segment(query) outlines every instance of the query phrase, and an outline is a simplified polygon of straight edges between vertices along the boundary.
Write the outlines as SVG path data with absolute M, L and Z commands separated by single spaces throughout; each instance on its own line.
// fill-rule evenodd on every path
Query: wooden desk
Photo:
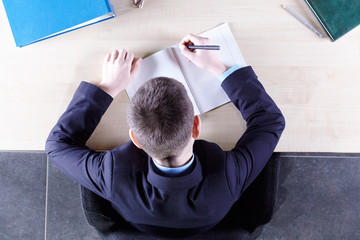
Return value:
M 200 33 L 227 21 L 231 28 L 246 62 L 253 67 L 262 83 L 284 113 L 287 123 L 286 129 L 276 150 L 281 151 L 350 152 L 360 152 L 360 27 L 355 29 L 333 44 L 328 37 L 320 39 L 280 7 L 284 1 L 248 0 L 179 1 L 147 0 L 143 9 L 133 8 L 130 0 L 114 1 L 117 17 L 113 19 L 22 48 L 15 47 L 10 28 L 2 5 L 0 5 L 0 78 L 1 83 L 0 106 L 1 111 L 0 138 L 0 150 L 42 150 L 49 132 L 67 106 L 80 81 L 99 82 L 101 75 L 101 66 L 105 54 L 116 48 L 125 48 L 134 52 L 137 57 L 150 54 L 177 43 L 189 32 Z M 216 142 L 226 150 L 230 149 L 245 129 L 245 124 L 240 115 L 230 103 L 202 116 L 203 124 L 201 138 Z M 116 98 L 88 143 L 94 149 L 107 149 L 115 147 L 129 140 L 126 119 L 127 95 L 123 93 Z M 302 16 L 325 35 L 323 30 L 304 2 L 289 0 L 285 4 Z

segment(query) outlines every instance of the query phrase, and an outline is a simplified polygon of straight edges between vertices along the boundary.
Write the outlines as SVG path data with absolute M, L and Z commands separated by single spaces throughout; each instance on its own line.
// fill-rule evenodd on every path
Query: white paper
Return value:
M 134 95 L 137 89 L 146 81 L 152 78 L 162 76 L 173 78 L 183 83 L 194 106 L 195 115 L 209 111 L 230 101 L 227 95 L 221 86 L 219 78 L 208 71 L 203 69 L 199 69 L 197 66 L 190 62 L 182 55 L 178 45 L 174 45 L 173 47 L 162 50 L 144 59 L 139 73 L 134 82 L 126 90 L 130 98 Z M 235 65 L 246 66 L 245 62 L 227 23 L 225 23 L 202 34 L 199 36 L 208 37 L 213 45 L 219 45 L 220 49 L 217 53 L 220 59 L 226 66 L 231 67 Z

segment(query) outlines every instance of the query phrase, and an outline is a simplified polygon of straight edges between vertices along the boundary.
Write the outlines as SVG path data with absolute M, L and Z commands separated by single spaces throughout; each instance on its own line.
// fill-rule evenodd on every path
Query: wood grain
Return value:
M 134 52 L 137 57 L 145 56 L 177 43 L 189 32 L 197 34 L 214 27 L 224 22 L 228 22 L 246 62 L 254 68 L 260 80 L 283 112 L 286 118 L 287 125 L 276 151 L 320 152 L 360 152 L 360 27 L 356 28 L 334 43 L 328 37 L 321 39 L 281 8 L 282 1 L 249 0 L 237 1 L 233 0 L 195 1 L 186 0 L 180 1 L 148 0 L 142 9 L 134 8 L 130 1 L 114 1 L 114 6 L 117 14 L 116 18 L 61 35 L 23 48 L 16 48 L 3 6 L 0 4 L 0 74 L 1 82 L 0 107 L 1 111 L 0 138 L 0 150 L 43 150 L 48 133 L 67 106 L 80 81 L 99 82 L 103 57 L 114 49 L 125 48 Z M 202 126 L 201 138 L 218 143 L 223 149 L 230 150 L 246 128 L 240 114 L 230 103 L 201 116 Z M 126 113 L 128 99 L 125 93 L 121 93 L 114 101 L 87 144 L 91 147 L 99 150 L 111 149 L 129 140 Z M 303 1 L 288 0 L 285 4 L 319 30 L 322 34 L 327 35 Z

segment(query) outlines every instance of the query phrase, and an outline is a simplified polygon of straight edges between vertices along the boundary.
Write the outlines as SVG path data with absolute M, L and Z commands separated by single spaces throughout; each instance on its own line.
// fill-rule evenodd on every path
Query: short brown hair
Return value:
M 145 152 L 147 152 L 150 156 L 160 160 L 166 160 L 170 161 L 180 154 L 190 139 L 193 127 L 194 113 L 193 106 L 187 94 L 185 87 L 177 80 L 165 77 L 158 77 L 148 81 L 139 88 L 131 100 L 128 109 L 127 115 L 128 123 L 139 143 Z

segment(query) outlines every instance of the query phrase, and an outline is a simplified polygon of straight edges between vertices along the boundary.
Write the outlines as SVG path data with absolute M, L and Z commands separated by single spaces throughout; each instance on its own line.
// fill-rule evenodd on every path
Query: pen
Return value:
M 186 47 L 189 47 L 187 48 L 192 50 L 195 49 L 210 50 L 220 50 L 220 46 L 216 45 L 190 45 Z
M 294 12 L 289 8 L 284 5 L 281 5 L 284 9 L 297 19 L 302 23 L 308 28 L 321 38 L 323 38 L 323 35 L 315 29 L 313 27 L 300 17 Z

